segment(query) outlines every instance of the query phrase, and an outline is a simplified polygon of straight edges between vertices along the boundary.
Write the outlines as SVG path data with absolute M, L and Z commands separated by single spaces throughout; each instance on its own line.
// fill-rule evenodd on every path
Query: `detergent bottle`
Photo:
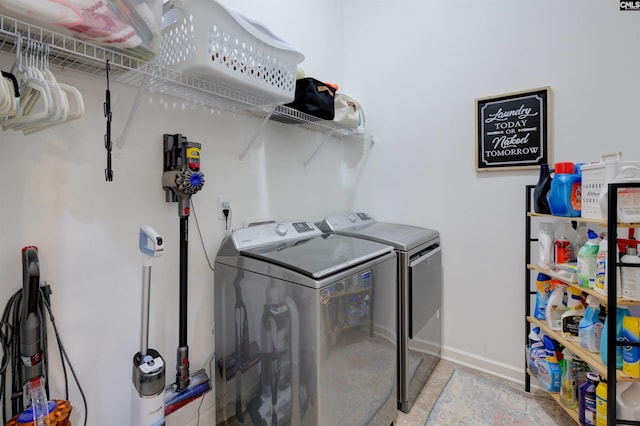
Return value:
M 542 222 L 540 225 L 538 235 L 538 265 L 549 270 L 554 262 L 554 236 L 553 223 L 549 222 Z
M 560 162 L 555 164 L 554 174 L 548 195 L 549 206 L 552 214 L 558 216 L 576 217 L 581 215 L 581 176 L 575 173 L 574 163 L 570 162 Z
M 597 256 L 599 248 L 599 237 L 597 233 L 592 230 L 587 230 L 588 240 L 580 249 L 577 256 L 577 274 L 578 284 L 589 289 L 593 288 L 595 284 Z
M 589 295 L 586 301 L 588 306 L 585 311 L 585 315 L 579 323 L 579 336 L 580 346 L 587 351 L 597 353 L 600 351 L 600 342 L 602 330 L 604 326 L 602 322 L 599 320 L 600 302 L 595 296 Z
M 546 311 L 546 317 L 547 325 L 553 330 L 562 331 L 562 316 L 565 311 L 567 306 L 565 300 L 565 296 L 567 284 L 557 280 L 551 280 L 551 294 L 547 302 Z
M 549 164 L 541 164 L 539 179 L 534 190 L 533 198 L 534 206 L 534 210 L 536 213 L 547 214 L 551 213 L 547 196 L 551 186 L 552 178 L 550 173 Z

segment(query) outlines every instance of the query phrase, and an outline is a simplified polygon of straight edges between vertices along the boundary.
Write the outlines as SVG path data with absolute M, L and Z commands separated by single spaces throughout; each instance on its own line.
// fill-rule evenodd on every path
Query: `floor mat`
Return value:
M 576 424 L 561 407 L 547 395 L 539 396 L 533 395 L 491 379 L 464 370 L 456 369 L 438 398 L 426 421 L 425 425 L 453 425 L 457 426 L 508 425 L 527 426 L 550 425 L 572 426 Z

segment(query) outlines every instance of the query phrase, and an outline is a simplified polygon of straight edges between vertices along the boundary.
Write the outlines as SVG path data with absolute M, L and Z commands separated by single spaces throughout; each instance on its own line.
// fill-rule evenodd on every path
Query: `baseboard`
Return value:
M 525 373 L 523 369 L 514 366 L 489 359 L 464 351 L 444 346 L 442 346 L 441 358 L 458 364 L 503 378 L 520 384 L 524 384 Z

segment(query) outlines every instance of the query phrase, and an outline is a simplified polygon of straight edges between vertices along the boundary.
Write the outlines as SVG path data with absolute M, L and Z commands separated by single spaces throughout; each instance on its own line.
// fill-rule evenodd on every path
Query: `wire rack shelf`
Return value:
M 0 52 L 7 54 L 16 54 L 18 32 L 25 38 L 49 44 L 50 50 L 49 63 L 54 66 L 105 79 L 105 63 L 109 60 L 111 80 L 152 92 L 171 96 L 201 105 L 241 113 L 251 113 L 262 117 L 282 118 L 289 123 L 302 125 L 313 130 L 328 132 L 336 136 L 353 136 L 373 141 L 371 136 L 348 129 L 340 128 L 330 121 L 321 120 L 283 105 L 276 105 L 262 98 L 217 84 L 211 81 L 189 76 L 159 65 L 154 61 L 145 61 L 50 30 L 0 14 Z

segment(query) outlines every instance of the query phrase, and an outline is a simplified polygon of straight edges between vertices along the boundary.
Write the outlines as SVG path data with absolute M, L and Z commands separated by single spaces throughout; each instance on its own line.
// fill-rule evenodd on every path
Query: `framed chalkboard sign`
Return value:
M 550 163 L 549 129 L 548 110 L 550 91 L 550 87 L 545 87 L 527 91 L 517 92 L 484 98 L 476 99 L 476 171 L 489 171 L 537 168 L 544 163 Z

